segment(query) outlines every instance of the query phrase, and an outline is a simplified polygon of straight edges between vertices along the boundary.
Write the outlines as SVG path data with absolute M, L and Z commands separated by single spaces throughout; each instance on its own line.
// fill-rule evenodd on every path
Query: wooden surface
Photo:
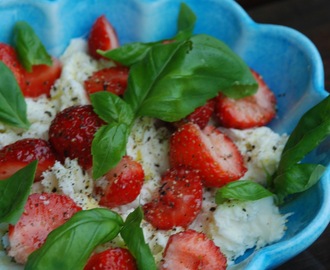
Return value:
M 295 29 L 306 35 L 317 47 L 321 55 L 324 64 L 325 74 L 325 89 L 330 90 L 330 0 L 241 0 L 237 0 L 253 19 L 255 21 L 259 23 L 267 23 L 284 25 Z M 330 225 L 315 243 L 306 250 L 280 267 L 276 268 L 278 270 L 330 270 Z

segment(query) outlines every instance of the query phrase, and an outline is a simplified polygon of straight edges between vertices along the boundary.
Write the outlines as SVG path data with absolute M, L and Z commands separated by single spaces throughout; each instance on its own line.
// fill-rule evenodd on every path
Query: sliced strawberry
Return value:
M 119 44 L 118 38 L 115 30 L 113 27 L 104 15 L 101 16 L 95 21 L 90 32 L 89 38 L 88 39 L 88 43 L 89 51 L 90 55 L 97 59 L 101 59 L 103 57 L 100 55 L 96 52 L 98 49 L 106 51 L 112 49 L 116 48 L 120 45 Z
M 52 122 L 49 129 L 49 141 L 57 154 L 60 161 L 64 161 L 66 157 L 73 159 L 77 158 L 80 165 L 87 171 L 92 165 L 91 145 L 95 133 L 105 122 L 94 112 L 91 105 L 78 105 L 69 107 L 58 113 Z
M 243 176 L 246 171 L 243 161 L 243 157 L 236 146 L 231 139 L 212 126 L 207 126 L 203 131 L 196 124 L 188 123 L 184 125 L 173 134 L 170 140 L 170 163 L 172 167 L 182 165 L 198 170 L 202 178 L 204 185 L 208 187 L 220 187 L 227 183 L 238 179 Z
M 118 206 L 126 204 L 131 202 L 135 200 L 140 193 L 144 180 L 144 172 L 141 164 L 135 161 L 129 156 L 124 156 L 117 166 L 109 171 L 105 176 L 107 181 L 107 185 L 96 189 L 96 192 L 101 195 L 100 205 L 112 208 Z
M 56 80 L 60 77 L 62 69 L 62 65 L 60 61 L 56 58 L 52 58 L 53 62 L 52 66 L 44 65 L 45 64 L 40 65 L 36 65 L 32 67 L 32 71 L 30 72 L 24 70 L 25 82 L 26 85 L 23 91 L 24 97 L 30 97 L 34 98 L 44 94 L 50 97 L 50 91 Z
M 43 172 L 53 166 L 55 162 L 55 156 L 48 142 L 42 139 L 22 139 L 12 144 L 6 146 L 0 150 L 0 180 L 8 178 L 20 169 L 21 169 L 34 160 L 38 160 L 38 164 L 35 177 L 35 181 L 40 181 L 42 178 L 42 172 Z
M 102 252 L 92 255 L 88 261 L 88 262 L 84 268 L 84 270 L 136 270 L 137 268 L 136 263 L 134 258 L 128 250 L 124 248 L 111 248 Z
M 24 73 L 24 69 L 22 65 L 20 63 L 17 56 L 15 49 L 9 45 L 8 45 L 4 43 L 0 43 L 0 61 L 2 61 L 13 73 L 21 90 L 24 91 L 25 87 Z
M 169 170 L 162 176 L 162 185 L 157 196 L 150 202 L 142 206 L 143 207 L 145 219 L 157 228 L 167 230 L 177 226 L 187 227 L 196 217 L 201 210 L 202 202 L 202 186 L 200 177 L 197 171 L 188 169 L 185 167 L 177 167 Z
M 226 257 L 222 253 L 219 247 L 216 246 L 212 240 L 208 239 L 204 233 L 200 233 L 193 230 L 188 230 L 172 235 L 169 239 L 165 249 L 163 259 L 161 265 L 161 270 L 172 270 L 176 269 L 185 270 L 197 270 L 201 269 L 206 270 L 222 270 L 226 269 L 227 263 Z
M 176 126 L 180 126 L 188 122 L 192 122 L 196 124 L 202 129 L 206 126 L 210 119 L 214 111 L 215 101 L 215 99 L 211 99 L 206 102 L 206 104 L 197 108 L 190 114 L 185 118 L 175 123 Z
M 121 66 L 114 66 L 116 67 L 105 68 L 101 70 L 97 71 L 90 76 L 84 83 L 85 88 L 88 94 L 90 94 L 101 91 L 107 91 L 117 95 L 123 95 L 126 89 L 129 70 L 127 67 Z
M 251 72 L 259 85 L 259 87 L 257 91 L 254 95 L 239 99 L 236 100 L 228 97 L 226 97 L 222 94 L 219 95 L 215 107 L 216 114 L 218 118 L 221 125 L 225 127 L 232 128 L 243 129 L 256 127 L 265 125 L 271 121 L 275 117 L 276 113 L 276 99 L 274 94 L 269 88 L 264 81 L 261 76 L 254 71 Z
M 16 262 L 23 264 L 27 261 L 27 257 L 34 251 L 42 246 L 50 232 L 67 221 L 75 213 L 81 210 L 81 208 L 77 206 L 73 200 L 66 196 L 53 193 L 48 193 L 36 194 L 36 193 L 29 196 L 22 215 L 17 223 L 9 226 L 9 248 L 8 255 L 15 258 Z

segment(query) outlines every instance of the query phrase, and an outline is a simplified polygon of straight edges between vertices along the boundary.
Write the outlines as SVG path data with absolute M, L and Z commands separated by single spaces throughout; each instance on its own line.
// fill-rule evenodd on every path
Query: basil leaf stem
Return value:
M 240 180 L 238 181 L 234 181 L 229 183 L 217 190 L 215 197 L 215 201 L 217 204 L 221 204 L 226 201 L 234 199 L 235 200 L 245 201 L 258 200 L 270 196 L 274 196 L 271 192 L 261 185 L 255 182 L 248 180 Z
M 143 218 L 143 212 L 140 206 L 133 211 L 133 212 L 129 214 L 120 233 L 132 255 L 135 257 L 137 264 L 139 270 L 155 270 L 157 269 L 154 258 L 151 252 L 149 245 L 145 243 L 143 232 L 140 226 L 140 224 Z
M 27 110 L 26 103 L 24 97 L 14 76 L 10 69 L 1 61 L 0 62 L 0 116 L 0 121 L 6 124 L 17 127 L 25 129 L 29 128 L 30 124 L 27 118 Z
M 15 224 L 18 220 L 23 212 L 28 197 L 30 193 L 31 187 L 33 183 L 37 164 L 37 161 L 33 161 L 23 168 L 18 171 L 10 177 L 4 180 L 0 180 L 0 223 L 5 222 L 12 224 Z
M 112 240 L 118 235 L 123 225 L 123 221 L 119 214 L 104 208 L 96 208 L 89 210 L 83 210 L 76 213 L 65 223 L 50 233 L 42 247 L 33 252 L 28 258 L 27 264 L 25 266 L 25 270 L 41 270 L 45 269 L 49 270 L 68 269 L 73 269 L 82 270 L 86 264 L 91 254 L 97 246 Z
M 15 24 L 14 31 L 14 40 L 16 49 L 18 53 L 19 58 L 21 62 L 27 71 L 31 71 L 33 65 L 44 64 L 51 66 L 52 64 L 52 58 L 47 52 L 44 46 L 38 37 L 35 33 L 32 27 L 27 23 L 23 21 L 20 21 Z

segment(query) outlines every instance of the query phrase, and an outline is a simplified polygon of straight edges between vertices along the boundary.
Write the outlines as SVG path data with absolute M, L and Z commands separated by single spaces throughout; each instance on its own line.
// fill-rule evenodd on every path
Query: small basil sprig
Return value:
M 25 129 L 29 128 L 30 124 L 27 118 L 27 112 L 26 103 L 23 95 L 13 74 L 9 68 L 0 60 L 0 121 L 6 124 L 17 127 Z
M 44 46 L 37 35 L 35 33 L 32 27 L 27 23 L 23 21 L 20 21 L 15 24 L 14 31 L 14 39 L 15 47 L 18 53 L 19 58 L 21 62 L 27 71 L 31 71 L 33 65 L 44 64 L 48 65 L 52 65 L 52 58 L 47 52 Z
M 140 206 L 133 211 L 133 212 L 129 214 L 125 221 L 124 225 L 120 233 L 131 254 L 135 257 L 137 264 L 139 270 L 155 270 L 157 269 L 154 258 L 151 252 L 149 245 L 145 243 L 143 232 L 140 226 L 141 222 L 143 218 L 143 212 Z
M 65 223 L 50 233 L 42 247 L 33 252 L 29 257 L 24 269 L 27 270 L 37 270 L 46 269 L 50 270 L 67 269 L 83 269 L 86 264 L 88 259 L 96 247 L 114 239 L 119 233 L 123 225 L 123 220 L 118 214 L 108 209 L 100 208 L 79 211 L 75 214 Z
M 305 113 L 301 118 L 290 136 L 283 150 L 277 171 L 273 177 L 273 184 L 272 188 L 279 197 L 281 203 L 287 195 L 301 192 L 307 189 L 316 183 L 321 177 L 325 169 L 325 167 L 319 164 L 311 164 L 301 163 L 307 154 L 315 148 L 330 135 L 330 95 Z
M 242 180 L 231 183 L 217 190 L 216 197 L 217 204 L 223 203 L 226 199 L 249 200 L 259 200 L 261 194 L 268 196 L 274 194 L 278 204 L 282 204 L 289 195 L 300 193 L 308 189 L 317 183 L 320 179 L 325 171 L 325 167 L 320 164 L 314 164 L 304 163 L 303 161 L 307 154 L 309 153 L 330 136 L 330 95 L 304 114 L 301 118 L 289 137 L 283 150 L 277 170 L 270 178 L 268 187 L 269 191 L 265 190 L 261 185 Z
M 221 91 L 229 96 L 237 98 L 253 94 L 257 90 L 257 85 L 247 65 L 221 41 L 206 35 L 197 35 L 188 40 L 155 45 L 151 48 L 143 59 L 131 67 L 128 80 L 128 86 L 125 92 L 123 102 L 119 97 L 107 92 L 94 93 L 90 98 L 95 111 L 103 119 L 108 122 L 107 126 L 101 128 L 96 134 L 92 143 L 93 165 L 93 177 L 97 179 L 118 163 L 125 151 L 127 139 L 134 121 L 137 117 L 144 116 L 152 117 L 171 122 L 181 119 L 203 104 L 209 99 L 214 97 Z
M 0 180 L 0 223 L 4 222 L 14 224 L 17 222 L 24 210 L 24 207 L 28 198 L 34 178 L 37 164 L 37 161 L 33 161 L 23 168 L 18 171 L 9 178 L 4 180 Z

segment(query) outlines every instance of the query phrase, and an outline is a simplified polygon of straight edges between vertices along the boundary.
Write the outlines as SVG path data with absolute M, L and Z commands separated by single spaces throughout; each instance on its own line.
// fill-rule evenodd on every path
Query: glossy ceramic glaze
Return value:
M 290 133 L 300 117 L 305 111 L 327 96 L 324 86 L 323 65 L 318 51 L 308 39 L 296 31 L 282 26 L 256 24 L 235 1 L 227 0 L 188 0 L 184 2 L 189 5 L 197 16 L 196 33 L 204 33 L 212 35 L 224 41 L 235 51 L 254 69 L 259 72 L 277 95 L 278 103 L 278 116 L 270 125 L 274 130 L 281 133 L 285 132 Z M 100 15 L 105 14 L 117 31 L 121 44 L 134 41 L 151 41 L 172 37 L 176 31 L 176 21 L 181 0 L 86 0 L 82 1 L 62 0 L 41 0 L 37 1 L 29 0 L 1 0 L 0 5 L 0 42 L 10 42 L 13 24 L 19 20 L 27 21 L 35 30 L 51 54 L 59 56 L 72 38 L 77 37 L 85 37 L 88 33 L 93 22 Z M 293 257 L 311 245 L 328 225 L 330 218 L 330 174 L 328 149 L 330 149 L 330 140 L 326 140 L 321 146 L 308 156 L 309 162 L 317 162 L 328 166 L 327 170 L 320 182 L 310 190 L 298 196 L 292 201 L 280 209 L 284 213 L 293 213 L 289 218 L 287 231 L 283 239 L 279 242 L 254 252 L 248 252 L 229 269 L 271 269 Z

